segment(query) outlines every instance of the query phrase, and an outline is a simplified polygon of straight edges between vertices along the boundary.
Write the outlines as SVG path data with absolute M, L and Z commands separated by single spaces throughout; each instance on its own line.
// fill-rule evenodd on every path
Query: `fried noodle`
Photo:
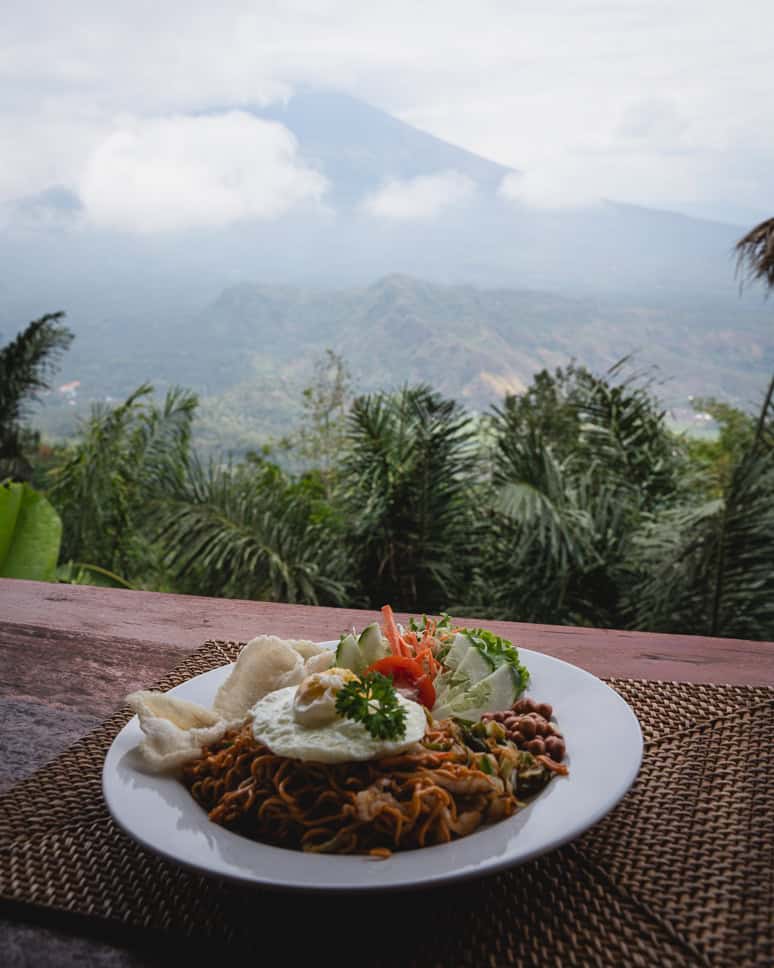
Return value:
M 250 723 L 229 733 L 184 768 L 183 781 L 212 821 L 250 838 L 275 845 L 315 852 L 362 853 L 384 856 L 389 852 L 445 843 L 474 831 L 482 824 L 506 818 L 523 805 L 516 797 L 518 772 L 527 756 L 508 744 L 491 747 L 489 753 L 475 754 L 465 746 L 454 723 L 445 719 L 429 727 L 421 743 L 404 753 L 372 761 L 329 764 L 306 762 L 276 755 L 253 737 Z M 529 757 L 532 773 L 539 776 L 542 787 L 552 774 Z

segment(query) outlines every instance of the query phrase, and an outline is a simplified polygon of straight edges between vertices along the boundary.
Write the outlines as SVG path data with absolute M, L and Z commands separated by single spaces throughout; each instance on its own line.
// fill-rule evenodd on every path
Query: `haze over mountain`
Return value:
M 347 95 L 307 90 L 271 107 L 233 110 L 224 107 L 170 122 L 138 124 L 95 159 L 80 192 L 59 185 L 3 206 L 0 248 L 0 339 L 9 339 L 28 319 L 63 308 L 78 338 L 68 358 L 66 376 L 82 378 L 83 397 L 120 394 L 144 378 L 187 384 L 217 394 L 271 365 L 287 374 L 330 345 L 368 373 L 368 387 L 422 377 L 478 405 L 526 382 L 536 368 L 576 359 L 597 366 L 639 346 L 643 364 L 659 363 L 679 395 L 705 390 L 739 399 L 745 368 L 756 375 L 771 371 L 770 310 L 754 290 L 739 296 L 732 255 L 734 243 L 747 227 L 609 200 L 550 209 L 531 206 L 520 198 L 520 173 L 445 143 Z M 190 167 L 202 138 L 223 138 L 220 182 Z M 216 206 L 228 206 L 231 189 L 251 199 L 252 217 L 220 221 Z M 245 131 L 258 137 L 272 161 L 264 170 L 262 154 L 238 155 Z M 177 155 L 158 154 L 172 135 L 181 139 Z
M 390 272 L 405 272 L 437 281 L 501 286 L 623 291 L 637 287 L 734 289 L 731 250 L 741 228 L 614 201 L 550 210 L 530 207 L 519 200 L 519 173 L 450 145 L 346 95 L 310 91 L 296 94 L 284 105 L 229 112 L 228 108 L 191 117 L 234 122 L 205 131 L 226 138 L 252 118 L 274 137 L 293 136 L 283 147 L 298 183 L 273 210 L 264 198 L 255 203 L 255 216 L 224 225 L 190 217 L 196 202 L 174 187 L 163 182 L 156 141 L 163 137 L 193 138 L 192 134 L 166 129 L 133 129 L 132 152 L 119 142 L 93 165 L 96 172 L 84 186 L 85 199 L 61 185 L 5 205 L 2 247 L 4 295 L 18 296 L 17 270 L 25 287 L 31 275 L 37 279 L 36 297 L 86 291 L 109 280 L 131 284 L 148 274 L 176 282 L 202 276 L 213 287 L 241 278 L 253 281 L 337 285 L 367 282 Z M 233 159 L 232 181 L 258 178 L 260 157 Z M 171 213 L 161 232 L 141 220 L 143 206 Z M 106 209 L 108 189 L 124 197 L 126 210 Z M 188 206 L 188 228 L 179 228 L 173 217 L 177 207 Z M 182 181 L 186 178 L 185 158 L 173 158 Z M 159 184 L 147 185 L 155 161 Z

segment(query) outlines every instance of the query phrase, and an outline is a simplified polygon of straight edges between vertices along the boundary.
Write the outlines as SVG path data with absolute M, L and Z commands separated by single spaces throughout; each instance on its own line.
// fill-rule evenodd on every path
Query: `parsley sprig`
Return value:
M 364 674 L 360 679 L 346 683 L 338 692 L 336 699 L 336 710 L 339 714 L 363 724 L 374 739 L 393 740 L 401 739 L 405 734 L 406 718 L 406 708 L 400 704 L 396 691 L 390 679 L 376 672 Z

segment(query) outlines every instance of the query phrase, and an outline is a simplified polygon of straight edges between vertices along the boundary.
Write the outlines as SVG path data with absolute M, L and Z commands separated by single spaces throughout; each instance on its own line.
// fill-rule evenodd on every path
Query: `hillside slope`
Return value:
M 508 392 L 519 392 L 539 369 L 564 365 L 573 358 L 601 373 L 624 355 L 634 354 L 635 366 L 662 381 L 659 392 L 667 404 L 687 408 L 689 395 L 716 395 L 745 407 L 756 405 L 759 391 L 774 368 L 774 349 L 769 306 L 715 298 L 638 302 L 597 297 L 574 298 L 533 290 L 486 289 L 470 286 L 444 286 L 402 275 L 389 275 L 368 286 L 337 290 L 240 284 L 226 289 L 204 311 L 167 319 L 164 329 L 137 323 L 111 344 L 104 330 L 81 330 L 65 360 L 61 380 L 80 379 L 80 405 L 91 399 L 119 398 L 147 378 L 160 388 L 177 383 L 196 389 L 206 402 L 209 441 L 240 449 L 286 432 L 298 413 L 302 389 L 309 380 L 314 360 L 331 347 L 347 361 L 360 392 L 386 388 L 423 381 L 481 411 Z M 44 425 L 60 430 L 79 410 L 54 399 L 42 416 Z

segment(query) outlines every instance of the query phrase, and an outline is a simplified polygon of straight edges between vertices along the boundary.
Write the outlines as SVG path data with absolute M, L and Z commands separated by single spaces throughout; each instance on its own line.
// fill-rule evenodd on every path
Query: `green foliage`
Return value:
M 576 451 L 581 429 L 581 421 L 579 410 L 583 388 L 594 380 L 588 369 L 571 364 L 564 368 L 557 368 L 552 375 L 545 369 L 536 374 L 524 393 L 519 395 L 510 394 L 505 397 L 501 408 L 495 408 L 498 415 L 516 437 L 529 436 L 550 447 L 553 453 L 563 460 Z
M 328 348 L 323 357 L 316 361 L 311 384 L 304 389 L 302 394 L 303 406 L 302 422 L 298 430 L 283 440 L 282 445 L 300 459 L 304 468 L 313 468 L 317 474 L 327 497 L 331 494 L 335 480 L 338 458 L 345 445 L 347 430 L 347 412 L 352 400 L 352 378 L 344 359 Z
M 648 520 L 636 537 L 638 580 L 631 585 L 630 602 L 635 627 L 661 631 L 678 631 L 759 639 L 774 639 L 774 445 L 774 378 L 770 384 L 750 445 L 733 466 L 721 497 L 697 507 L 685 506 L 671 509 Z
M 405 706 L 401 705 L 391 679 L 376 672 L 370 672 L 353 681 L 346 683 L 337 693 L 335 707 L 339 714 L 363 724 L 372 737 L 381 740 L 400 740 L 405 734 L 407 714 Z
M 561 461 L 534 435 L 521 439 L 513 435 L 502 411 L 493 417 L 498 433 L 498 449 L 494 456 L 493 491 L 487 531 L 482 542 L 475 603 L 476 612 L 514 620 L 607 625 L 616 613 L 618 592 L 614 577 L 633 503 L 627 487 L 614 480 L 605 480 L 596 466 L 589 467 L 572 457 Z
M 7 481 L 0 485 L 0 577 L 49 581 L 54 580 L 61 539 L 62 525 L 59 516 L 46 498 L 26 484 Z
M 686 469 L 682 445 L 666 428 L 666 414 L 653 394 L 649 383 L 636 373 L 624 374 L 630 361 L 624 357 L 600 377 L 573 363 L 550 374 L 546 369 L 538 373 L 523 395 L 506 397 L 501 408 L 494 408 L 501 440 L 504 432 L 512 438 L 530 437 L 538 448 L 547 447 L 561 464 L 571 458 L 587 465 L 595 464 L 604 469 L 605 476 L 615 478 L 637 488 L 643 506 L 648 507 L 673 496 Z
M 626 487 L 631 495 L 635 495 L 641 508 L 648 510 L 673 501 L 679 489 L 685 466 L 682 449 L 666 427 L 664 411 L 650 390 L 650 386 L 635 374 L 618 381 L 628 360 L 624 359 L 611 368 L 605 378 L 590 376 L 582 386 L 577 405 L 581 423 L 578 457 L 583 461 L 598 465 L 606 478 Z
M 155 536 L 163 550 L 163 563 L 180 589 L 195 593 L 231 597 L 316 604 L 344 604 L 348 581 L 347 558 L 333 527 L 319 520 L 318 500 L 306 484 L 292 481 L 274 464 L 254 461 L 232 467 L 211 462 L 206 467 L 193 457 L 182 470 L 167 476 L 156 510 Z
M 169 391 L 160 408 L 151 401 L 152 388 L 145 383 L 117 407 L 95 406 L 82 431 L 81 437 L 62 466 L 52 473 L 51 499 L 62 515 L 64 530 L 62 551 L 65 560 L 89 562 L 129 580 L 136 576 L 150 577 L 157 566 L 157 554 L 148 539 L 148 504 L 156 496 L 159 481 L 173 470 L 185 467 L 189 454 L 191 425 L 197 402 L 195 394 L 176 388 Z
M 720 497 L 729 484 L 735 467 L 752 444 L 756 430 L 756 422 L 753 416 L 722 401 L 711 398 L 698 398 L 693 401 L 693 408 L 698 412 L 709 413 L 719 426 L 719 433 L 716 440 L 694 440 L 687 444 L 692 459 L 702 468 L 705 485 L 705 497 Z
M 357 398 L 350 411 L 346 448 L 340 462 L 338 500 L 344 512 L 353 571 L 365 600 L 374 608 L 388 602 L 407 610 L 438 610 L 461 598 L 470 575 L 476 548 L 472 493 L 476 463 L 474 432 L 467 414 L 459 404 L 445 399 L 424 385 L 389 394 L 381 393 Z
M 48 389 L 48 380 L 56 365 L 58 358 L 69 346 L 74 335 L 59 322 L 65 315 L 61 312 L 46 315 L 32 322 L 8 344 L 0 349 L 0 478 L 9 477 L 19 480 L 29 480 L 32 472 L 29 455 L 37 446 L 39 437 L 21 424 L 27 405 L 36 399 L 41 391 Z
M 684 479 L 685 457 L 665 427 L 664 414 L 646 386 L 633 377 L 618 381 L 624 360 L 601 378 L 573 365 L 552 375 L 543 370 L 522 398 L 508 398 L 490 415 L 493 438 L 492 483 L 488 530 L 483 543 L 476 587 L 476 610 L 508 619 L 605 626 L 620 623 L 632 534 L 645 511 L 670 504 L 677 500 Z

